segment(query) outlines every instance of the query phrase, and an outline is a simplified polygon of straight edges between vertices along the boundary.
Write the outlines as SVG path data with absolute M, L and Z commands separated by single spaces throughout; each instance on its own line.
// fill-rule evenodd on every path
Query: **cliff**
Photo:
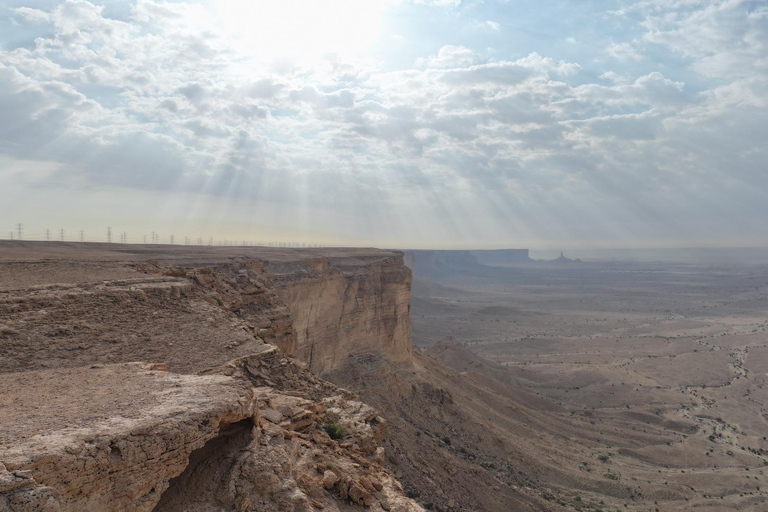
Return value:
M 270 262 L 267 269 L 277 295 L 290 309 L 294 335 L 292 345 L 282 347 L 285 351 L 308 363 L 310 370 L 318 374 L 322 374 L 339 369 L 348 357 L 367 352 L 379 354 L 394 362 L 409 361 L 412 355 L 411 341 L 410 304 L 411 272 L 403 265 L 403 256 L 399 254 L 393 256 L 360 258 L 310 260 L 296 266 Z
M 137 363 L 7 374 L 0 378 L 0 386 L 18 391 L 0 397 L 3 421 L 13 420 L 2 432 L 5 449 L 0 452 L 0 509 L 15 512 L 50 511 L 278 511 L 345 510 L 348 503 L 378 510 L 418 511 L 422 509 L 402 496 L 400 485 L 380 465 L 381 443 L 387 423 L 371 408 L 355 400 L 355 396 L 317 379 L 272 349 L 230 363 L 205 376 L 167 374 L 162 366 Z M 332 440 L 322 427 L 327 421 L 342 426 L 344 439 Z M 270 380 L 282 380 L 280 388 L 261 385 Z
M 173 372 L 197 372 L 258 350 L 263 341 L 279 347 L 285 354 L 305 361 L 319 375 L 338 368 L 349 355 L 373 351 L 393 361 L 405 361 L 411 358 L 409 299 L 412 273 L 403 264 L 403 253 L 365 249 L 272 250 L 266 249 L 169 248 L 140 250 L 118 246 L 105 255 L 102 248 L 74 246 L 49 254 L 40 245 L 28 262 L 8 251 L 7 262 L 0 261 L 0 321 L 9 331 L 0 344 L 0 372 L 120 362 L 163 359 Z M 51 276 L 41 283 L 40 274 Z
M 351 354 L 377 350 L 393 361 L 406 361 L 410 355 L 409 290 L 411 278 L 400 253 L 371 250 L 287 250 L 60 244 L 1 243 L 0 248 L 0 410 L 0 511 L 266 511 L 355 510 L 420 511 L 385 466 L 381 445 L 388 423 L 355 395 L 313 375 L 334 369 Z M 327 425 L 338 426 L 339 439 L 330 438 Z

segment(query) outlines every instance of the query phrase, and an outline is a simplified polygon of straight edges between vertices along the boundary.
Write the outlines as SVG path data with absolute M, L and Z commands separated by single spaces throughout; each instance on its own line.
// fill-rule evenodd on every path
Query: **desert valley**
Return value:
M 644 502 L 647 510 L 766 510 L 765 473 L 768 468 L 766 433 L 766 355 L 768 351 L 768 268 L 760 265 L 696 264 L 653 262 L 535 262 L 502 264 L 491 268 L 466 261 L 459 265 L 439 253 L 417 259 L 413 304 L 414 343 L 458 371 L 475 379 L 505 382 L 548 402 L 562 421 L 552 421 L 543 431 L 578 421 L 580 435 L 569 434 L 569 445 L 556 448 L 557 454 L 541 457 L 557 459 L 557 470 L 575 486 L 622 489 L 632 501 Z
M 518 261 L 519 254 L 454 251 L 385 251 L 374 249 L 280 249 L 5 242 L 0 247 L 0 470 L 0 509 L 9 511 L 142 510 L 150 511 L 377 510 L 499 511 L 504 510 L 768 510 L 765 371 L 768 354 L 768 271 L 760 265 L 722 266 L 633 262 Z
M 257 0 L 0 0 L 0 512 L 768 512 L 768 102 L 768 0 Z

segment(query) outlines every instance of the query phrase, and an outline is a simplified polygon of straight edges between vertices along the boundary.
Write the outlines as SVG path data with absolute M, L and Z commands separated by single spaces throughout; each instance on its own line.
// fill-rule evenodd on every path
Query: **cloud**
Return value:
M 526 57 L 516 61 L 515 64 L 524 67 L 535 69 L 541 72 L 565 76 L 569 76 L 577 74 L 581 69 L 580 65 L 576 63 L 571 63 L 563 61 L 557 61 L 548 57 L 543 57 L 534 51 Z
M 34 23 L 51 23 L 51 18 L 50 14 L 44 11 L 37 9 L 26 7 L 21 7 L 13 9 L 13 11 L 16 15 L 26 21 Z
M 418 59 L 417 66 L 421 67 L 444 68 L 463 68 L 479 62 L 479 58 L 473 51 L 465 47 L 450 45 L 446 45 L 441 47 L 437 54 L 425 59 Z
M 461 3 L 462 0 L 412 0 L 416 4 L 420 4 L 432 6 L 445 7 L 458 7 Z
M 66 0 L 47 10 L 20 8 L 13 15 L 34 36 L 32 44 L 13 44 L 13 36 L 0 41 L 0 152 L 5 160 L 48 162 L 60 186 L 116 187 L 126 190 L 225 196 L 228 200 L 276 204 L 284 211 L 304 212 L 306 222 L 329 218 L 354 235 L 381 228 L 392 239 L 454 236 L 493 240 L 587 238 L 678 236 L 677 229 L 692 236 L 708 237 L 707 225 L 722 217 L 748 213 L 733 236 L 766 232 L 757 219 L 768 217 L 766 165 L 768 160 L 761 134 L 768 112 L 768 79 L 765 71 L 766 9 L 746 2 L 642 2 L 618 14 L 640 34 L 637 41 L 612 43 L 608 63 L 562 61 L 537 52 L 503 58 L 486 59 L 489 52 L 447 43 L 408 66 L 394 67 L 363 59 L 354 61 L 331 55 L 310 63 L 259 61 L 214 25 L 207 23 L 202 6 L 140 0 L 123 19 L 111 19 L 105 9 L 81 0 Z M 656 64 L 650 56 L 663 50 L 703 79 L 689 86 L 673 66 Z M 731 213 L 703 209 L 706 204 L 718 204 Z
M 691 69 L 706 77 L 725 78 L 753 76 L 755 71 L 768 69 L 768 7 L 752 0 L 688 0 L 682 1 L 648 0 L 634 4 L 618 13 L 622 16 L 629 18 L 641 16 L 642 42 L 660 47 L 679 57 L 687 60 Z M 625 49 L 619 44 L 615 50 L 620 54 Z
M 637 50 L 633 44 L 624 42 L 622 43 L 613 43 L 606 49 L 606 53 L 612 57 L 620 61 L 638 61 L 644 58 L 642 54 Z

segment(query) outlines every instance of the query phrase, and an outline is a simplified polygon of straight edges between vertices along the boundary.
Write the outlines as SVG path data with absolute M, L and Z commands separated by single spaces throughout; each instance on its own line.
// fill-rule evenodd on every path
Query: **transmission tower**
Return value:
M 112 236 L 111 227 L 108 227 L 107 230 L 107 243 L 111 243 L 112 240 L 111 237 Z

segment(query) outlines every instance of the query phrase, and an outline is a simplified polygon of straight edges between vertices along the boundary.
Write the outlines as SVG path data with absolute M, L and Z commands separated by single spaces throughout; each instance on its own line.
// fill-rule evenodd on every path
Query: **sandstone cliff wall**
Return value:
M 402 254 L 381 258 L 373 258 L 369 261 L 358 259 L 319 259 L 288 265 L 271 263 L 267 266 L 276 294 L 290 309 L 294 335 L 290 346 L 282 345 L 283 349 L 307 363 L 313 373 L 322 374 L 342 368 L 348 357 L 369 352 L 379 354 L 391 361 L 400 362 L 408 360 L 412 357 L 410 311 L 410 290 L 412 279 L 411 271 L 404 265 Z

